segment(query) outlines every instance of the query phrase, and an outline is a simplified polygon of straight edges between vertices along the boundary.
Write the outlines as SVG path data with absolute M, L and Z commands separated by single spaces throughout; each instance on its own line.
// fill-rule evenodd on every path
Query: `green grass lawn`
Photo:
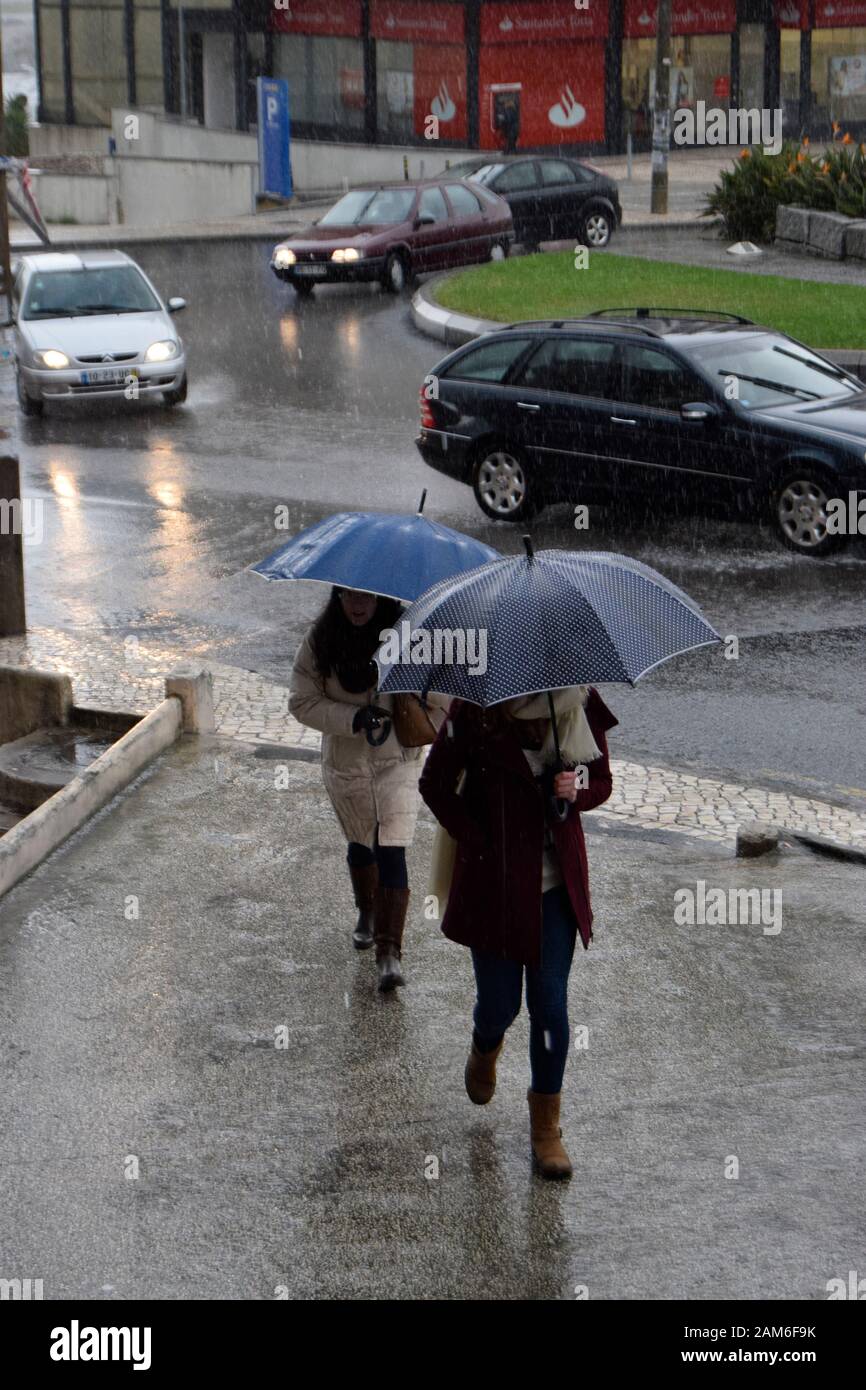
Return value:
M 590 252 L 588 269 L 576 270 L 573 251 L 514 258 L 465 271 L 436 285 L 435 300 L 445 308 L 503 322 L 538 318 L 577 317 L 597 309 L 640 305 L 724 310 L 779 329 L 815 348 L 866 348 L 866 287 L 832 284 L 773 276 L 679 265 L 633 257 Z

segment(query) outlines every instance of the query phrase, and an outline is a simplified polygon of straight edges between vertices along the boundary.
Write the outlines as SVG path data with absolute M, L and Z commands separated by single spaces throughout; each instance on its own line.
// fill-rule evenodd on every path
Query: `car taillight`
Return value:
M 426 385 L 422 385 L 419 392 L 420 414 L 420 423 L 422 429 L 436 429 L 436 421 L 432 409 L 430 399 L 427 394 L 427 389 Z

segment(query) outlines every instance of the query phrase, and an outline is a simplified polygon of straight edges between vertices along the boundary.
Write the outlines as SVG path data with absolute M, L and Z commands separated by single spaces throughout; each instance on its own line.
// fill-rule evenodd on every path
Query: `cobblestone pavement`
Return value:
M 811 833 L 841 845 L 866 850 L 866 812 L 811 797 L 628 760 L 613 760 L 614 792 L 604 808 L 592 813 L 604 822 L 672 832 L 718 843 L 732 843 L 738 826 L 751 821 L 766 821 L 780 828 Z M 152 640 L 129 637 L 119 643 L 93 635 L 81 636 L 58 630 L 36 627 L 24 637 L 0 639 L 0 664 L 63 672 L 71 675 L 77 705 L 144 713 L 163 698 L 165 675 L 188 659 Z M 300 725 L 288 712 L 288 689 L 256 673 L 209 660 L 203 663 L 213 674 L 217 733 L 246 742 L 317 751 L 321 742 L 318 733 Z

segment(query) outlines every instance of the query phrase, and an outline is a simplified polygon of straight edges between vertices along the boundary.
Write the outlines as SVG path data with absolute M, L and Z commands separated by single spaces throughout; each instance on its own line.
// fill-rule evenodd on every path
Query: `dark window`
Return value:
M 477 217 L 482 208 L 480 202 L 475 194 L 462 184 L 448 184 L 447 189 L 448 196 L 456 216 L 461 217 Z
M 517 379 L 518 385 L 585 396 L 613 398 L 609 385 L 615 344 L 585 339 L 557 337 L 545 340 L 523 368 Z
M 439 188 L 427 188 L 422 191 L 419 207 L 419 215 L 432 215 L 437 222 L 448 222 L 448 212 L 446 202 Z
M 466 354 L 443 373 L 444 378 L 455 378 L 476 381 L 502 382 L 511 366 L 525 349 L 530 340 L 526 338 L 500 340 L 478 346 Z
M 622 345 L 621 382 L 617 398 L 637 405 L 677 411 L 684 402 L 705 398 L 707 392 L 697 379 L 666 354 L 649 348 Z
M 572 167 L 562 160 L 544 159 L 539 161 L 539 166 L 542 184 L 546 186 L 551 185 L 574 184 L 578 181 Z
M 491 185 L 497 193 L 517 192 L 537 187 L 537 182 L 534 161 L 525 161 L 507 166 L 495 179 Z

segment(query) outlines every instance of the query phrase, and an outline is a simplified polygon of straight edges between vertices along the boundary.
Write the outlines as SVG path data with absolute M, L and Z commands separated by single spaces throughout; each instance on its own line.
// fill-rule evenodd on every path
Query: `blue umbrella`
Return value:
M 499 558 L 498 551 L 450 528 L 427 519 L 422 514 L 426 491 L 415 516 L 374 513 L 339 513 L 307 529 L 251 569 L 270 580 L 314 580 L 409 602 L 443 579 Z
M 697 605 L 681 590 L 647 565 L 615 553 L 550 550 L 534 554 L 529 537 L 525 537 L 526 556 L 504 557 L 437 584 L 405 610 L 391 652 L 385 643 L 376 656 L 382 693 L 438 691 L 486 707 L 514 697 L 594 682 L 635 682 L 658 665 L 686 651 L 721 641 L 719 634 L 705 621 Z M 552 695 L 548 698 L 558 764 L 562 767 Z

